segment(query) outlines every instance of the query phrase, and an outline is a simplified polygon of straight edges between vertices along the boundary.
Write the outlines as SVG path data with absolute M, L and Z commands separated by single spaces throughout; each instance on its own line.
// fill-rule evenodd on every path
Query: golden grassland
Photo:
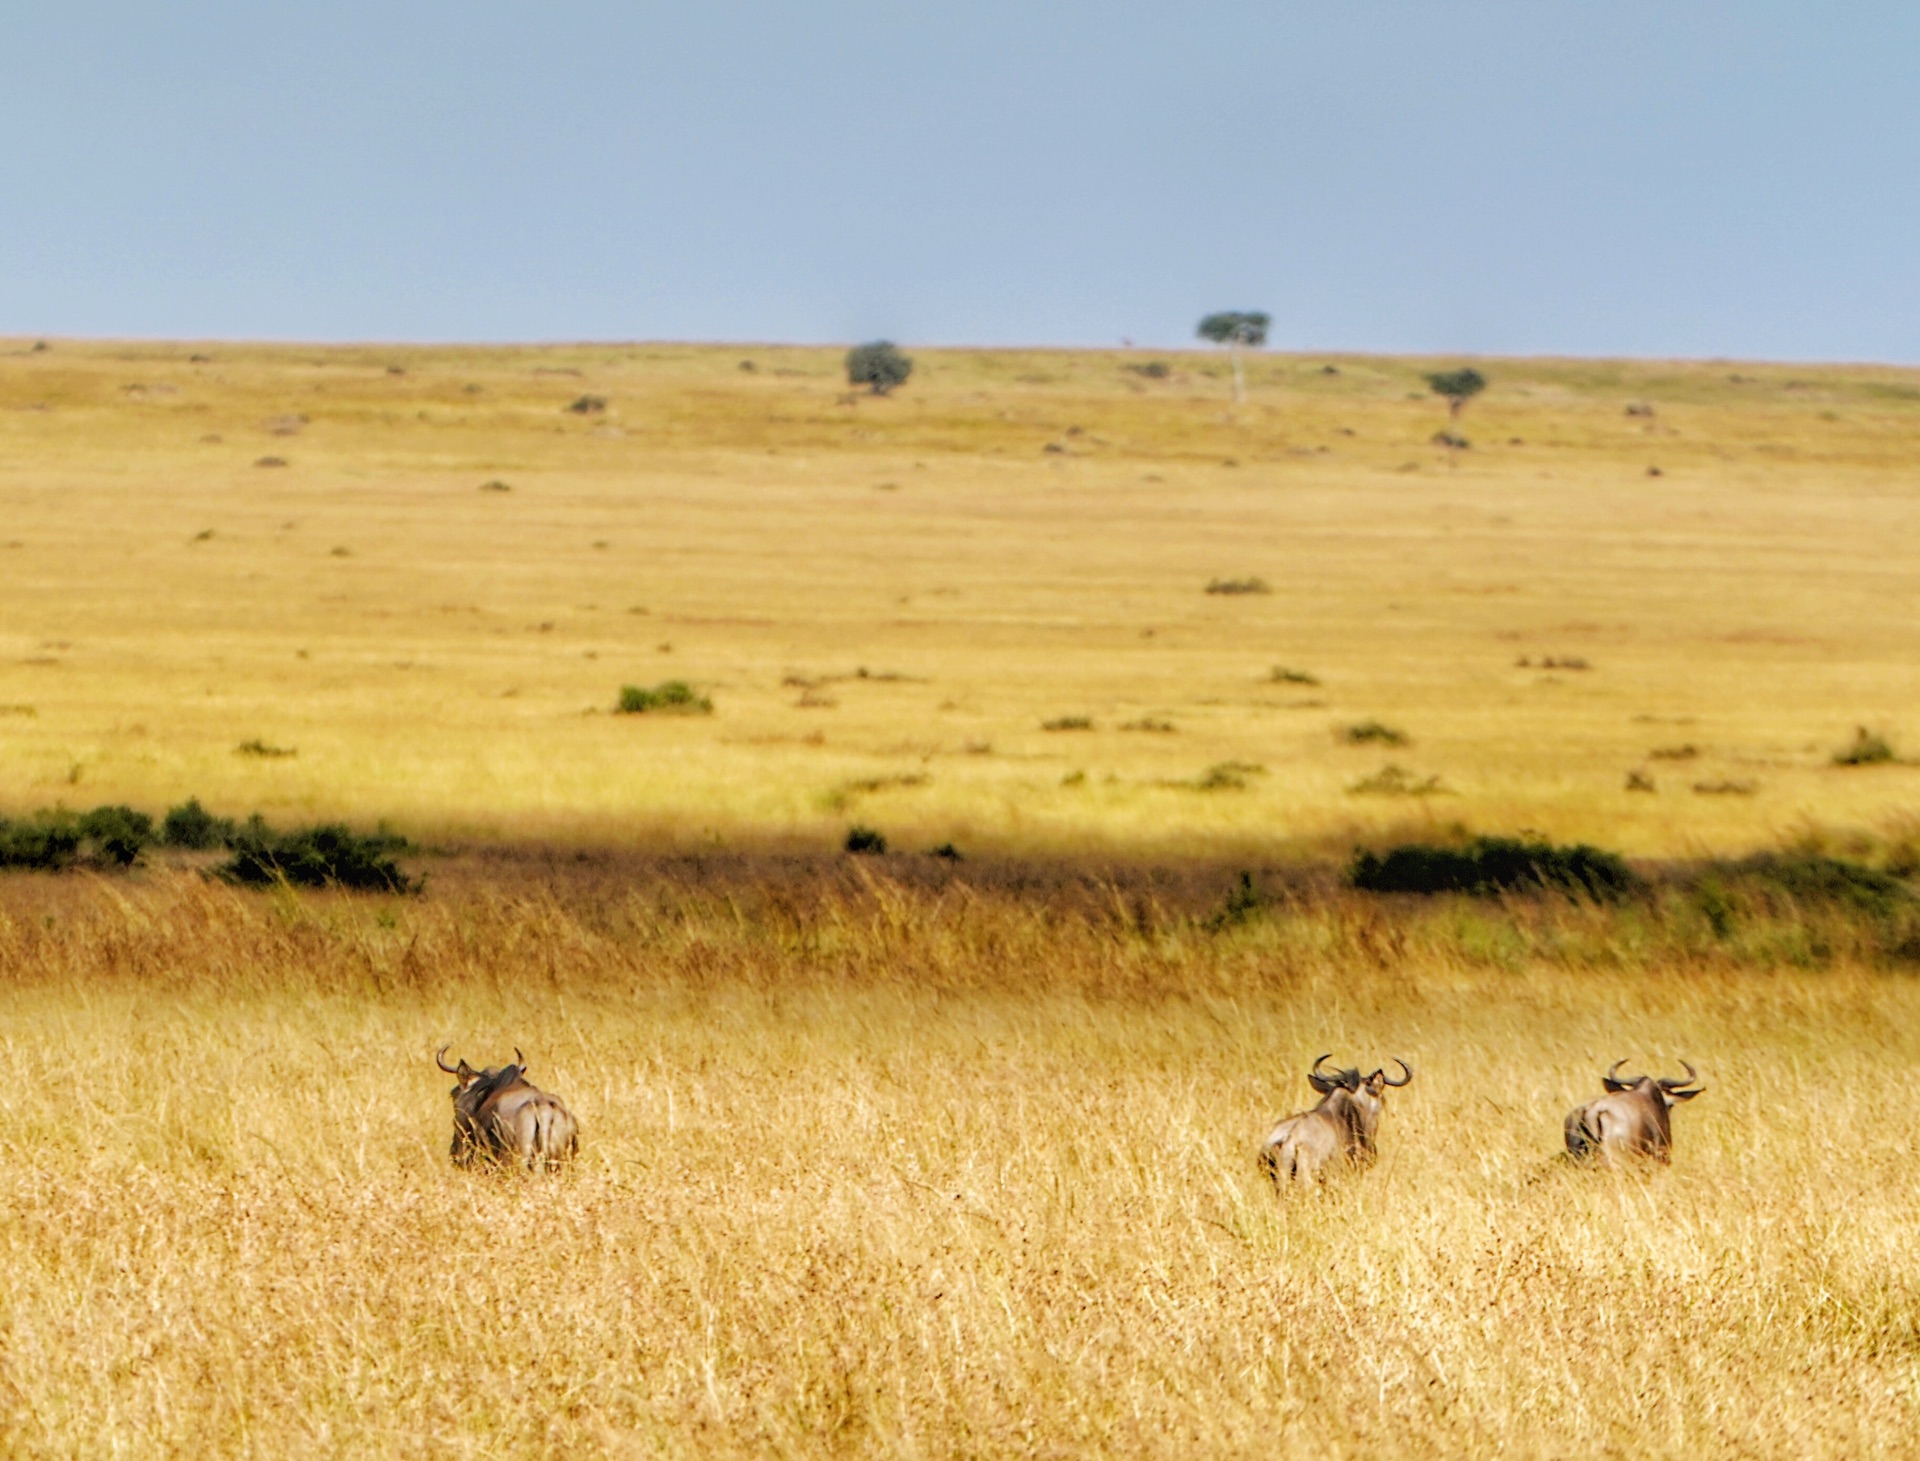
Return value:
M 754 903 L 575 863 L 568 872 L 452 868 L 429 899 L 262 898 L 163 870 L 130 881 L 17 877 L 0 886 L 0 1075 L 10 1096 L 0 1141 L 0 1448 L 11 1454 L 378 1455 L 1522 1455 L 1851 1456 L 1911 1452 L 1920 1427 L 1920 1214 L 1913 1203 L 1914 1137 L 1899 1095 L 1920 1075 L 1920 985 L 1843 959 L 1818 972 L 1676 958 L 1607 910 L 1564 903 L 1418 910 L 1331 896 L 1221 934 L 1175 918 L 1148 929 L 1094 897 L 912 888 L 869 873 Z M 465 1173 L 446 1160 L 451 1107 L 429 1052 L 450 1038 L 468 1058 L 502 1061 L 515 1044 L 584 1121 L 583 1157 L 555 1180 Z M 1418 1074 L 1390 1099 L 1377 1168 L 1323 1192 L 1277 1197 L 1253 1161 L 1269 1121 L 1307 1099 L 1303 1069 L 1325 1047 L 1369 1062 L 1402 1054 Z M 1677 1114 L 1673 1168 L 1620 1178 L 1557 1164 L 1560 1119 L 1620 1054 L 1694 1058 L 1710 1089 Z
M 1920 372 L 1893 369 L 1521 360 L 1481 362 L 1493 384 L 1461 420 L 1472 447 L 1452 454 L 1429 440 L 1448 420 L 1413 359 L 1259 356 L 1236 408 L 1217 357 L 1176 352 L 1156 379 L 1128 352 L 920 351 L 911 383 L 887 400 L 847 392 L 836 351 L 763 347 L 317 348 L 17 342 L 0 360 L 0 811 L 123 799 L 155 810 L 191 794 L 232 815 L 380 817 L 427 836 L 832 846 L 855 819 L 890 831 L 900 846 L 1201 849 L 1352 835 L 1413 819 L 1586 838 L 1645 855 L 1749 848 L 1809 820 L 1870 830 L 1916 806 L 1920 770 L 1835 771 L 1828 758 L 1863 723 L 1895 739 L 1918 734 Z M 717 704 L 711 718 L 613 716 L 620 685 L 687 679 Z M 1350 790 L 1391 763 L 1442 795 L 1398 798 Z M 1376 719 L 1406 733 L 1408 745 L 1345 744 L 1344 728 Z M 1209 581 L 1255 577 L 1269 594 L 1208 595 Z M 1222 763 L 1241 763 L 1240 788 L 1196 790 Z M 1655 794 L 1624 789 L 1634 769 L 1651 772 Z M 237 756 L 249 741 L 297 755 Z
M 394 824 L 428 844 L 420 897 L 235 891 L 169 853 L 127 873 L 0 876 L 0 1454 L 427 1456 L 1190 1455 L 1851 1456 L 1920 1450 L 1920 1228 L 1906 1092 L 1920 1072 L 1913 904 L 1690 882 L 1660 861 L 1798 839 L 1913 870 L 1920 768 L 1830 764 L 1859 724 L 1902 746 L 1920 731 L 1915 552 L 1920 373 L 1884 369 L 1496 360 L 1452 454 L 1429 440 L 1447 421 L 1414 360 L 1261 357 L 1236 408 L 1217 359 L 1090 352 L 928 351 L 893 399 L 849 396 L 834 352 L 756 347 L 323 348 L 21 343 L 0 362 L 0 815 L 113 801 Z M 1454 824 L 1586 839 L 1650 859 L 1654 887 L 1608 908 L 1556 898 L 1395 900 L 1343 891 L 1330 856 L 1367 837 Z M 581 1160 L 551 1181 L 454 1170 L 446 1080 L 430 1061 L 441 1042 L 491 1064 L 518 1046 L 584 1121 Z M 1304 1068 L 1326 1051 L 1418 1071 L 1389 1101 L 1378 1166 L 1320 1192 L 1276 1194 L 1253 1160 L 1271 1120 L 1307 1101 Z M 1558 1163 L 1561 1117 L 1618 1057 L 1699 1065 L 1709 1094 L 1678 1111 L 1671 1169 L 1611 1176 Z M 613 715 L 618 688 L 676 677 L 714 699 L 712 716 Z M 853 821 L 885 829 L 892 855 L 836 856 Z M 1433 796 L 1355 793 L 1390 762 Z M 1406 745 L 1342 739 L 1369 720 L 1401 729 Z M 1239 867 L 1256 870 L 1258 906 L 1226 901 Z M 1269 593 L 1206 594 L 1210 580 L 1255 578 Z

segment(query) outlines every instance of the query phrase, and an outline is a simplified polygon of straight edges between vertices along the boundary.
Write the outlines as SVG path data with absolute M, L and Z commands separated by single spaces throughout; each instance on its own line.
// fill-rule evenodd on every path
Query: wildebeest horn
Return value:
M 524 1056 L 518 1047 L 515 1048 L 516 1063 L 524 1069 L 526 1064 Z
M 1381 1076 L 1385 1085 L 1396 1088 L 1405 1086 L 1411 1081 L 1413 1073 L 1408 1065 L 1401 1058 L 1395 1057 L 1396 1064 L 1400 1065 L 1404 1076 L 1398 1080 L 1384 1077 L 1384 1069 L 1375 1072 L 1375 1074 Z
M 1615 1062 L 1607 1071 L 1603 1077 L 1603 1084 L 1610 1090 L 1623 1089 L 1631 1083 L 1621 1081 L 1616 1077 L 1620 1067 L 1627 1063 L 1624 1058 Z
M 1658 1083 L 1664 1090 L 1671 1091 L 1679 1088 L 1696 1084 L 1698 1080 L 1697 1074 L 1689 1062 L 1682 1060 L 1681 1064 L 1687 1073 L 1684 1079 L 1674 1078 L 1661 1078 Z
M 444 1060 L 444 1055 L 451 1045 L 443 1045 L 436 1054 L 436 1065 L 445 1073 L 458 1074 L 457 1067 L 447 1065 Z

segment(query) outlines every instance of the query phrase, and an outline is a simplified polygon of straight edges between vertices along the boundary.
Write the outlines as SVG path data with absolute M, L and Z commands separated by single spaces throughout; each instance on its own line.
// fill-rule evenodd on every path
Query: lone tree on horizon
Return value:
M 1449 401 L 1450 421 L 1457 421 L 1466 402 L 1486 388 L 1487 382 L 1484 376 L 1471 366 L 1454 370 L 1431 373 L 1424 378 L 1432 391 Z
M 1244 401 L 1244 383 L 1240 353 L 1241 347 L 1258 348 L 1265 343 L 1271 316 L 1264 312 L 1252 311 L 1226 311 L 1208 314 L 1199 321 L 1196 332 L 1198 337 L 1228 347 L 1232 367 L 1235 402 Z
M 867 385 L 872 394 L 884 395 L 906 382 L 912 372 L 912 359 L 899 351 L 891 341 L 880 340 L 856 346 L 847 352 L 846 363 L 849 383 L 854 386 Z

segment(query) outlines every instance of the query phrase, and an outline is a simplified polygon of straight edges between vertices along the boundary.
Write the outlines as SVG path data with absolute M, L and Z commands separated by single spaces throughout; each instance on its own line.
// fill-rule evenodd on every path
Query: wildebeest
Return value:
M 1689 1100 L 1702 1093 L 1694 1067 L 1682 1060 L 1686 1078 L 1655 1078 L 1645 1075 L 1629 1081 L 1616 1078 L 1625 1060 L 1619 1060 L 1602 1077 L 1608 1095 L 1577 1107 L 1567 1115 L 1564 1128 L 1566 1149 L 1574 1159 L 1606 1162 L 1625 1157 L 1670 1163 L 1672 1142 L 1670 1113 L 1673 1102 Z
M 578 1123 L 559 1098 L 535 1087 L 525 1079 L 525 1059 L 516 1046 L 514 1064 L 476 1070 L 462 1060 L 454 1067 L 445 1063 L 446 1045 L 435 1055 L 438 1068 L 456 1076 L 458 1083 L 452 1092 L 455 1126 L 450 1156 L 462 1167 L 477 1161 L 511 1162 L 530 1170 L 552 1170 L 578 1152 Z
M 1396 1059 L 1404 1074 L 1397 1080 L 1386 1078 L 1383 1067 L 1363 1078 L 1355 1067 L 1322 1074 L 1320 1067 L 1330 1054 L 1319 1056 L 1308 1075 L 1309 1085 L 1323 1097 L 1313 1109 L 1283 1118 L 1268 1136 L 1261 1150 L 1261 1165 L 1276 1182 L 1291 1178 L 1319 1180 L 1337 1163 L 1353 1166 L 1366 1166 L 1375 1157 L 1375 1136 L 1383 1110 L 1384 1089 L 1408 1085 L 1413 1073 L 1404 1061 Z

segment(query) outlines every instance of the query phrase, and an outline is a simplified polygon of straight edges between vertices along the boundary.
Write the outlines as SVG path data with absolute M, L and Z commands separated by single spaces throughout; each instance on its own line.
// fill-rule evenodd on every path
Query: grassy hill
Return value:
M 1920 768 L 1833 766 L 1858 725 L 1920 744 L 1920 615 L 1915 615 L 1920 372 L 1876 368 L 1526 360 L 1480 361 L 1492 385 L 1463 415 L 1464 450 L 1434 444 L 1448 416 L 1421 378 L 1438 360 L 1261 355 L 1250 362 L 1248 402 L 1232 404 L 1224 359 L 1201 353 L 918 350 L 912 382 L 889 399 L 848 392 L 836 350 L 654 345 L 466 349 L 54 343 L 0 352 L 0 811 L 124 799 L 154 809 L 191 795 L 231 814 L 384 816 L 426 834 L 694 843 L 754 838 L 832 846 L 856 820 L 905 845 L 1169 849 L 1334 838 L 1429 821 L 1584 838 L 1646 854 L 1751 847 L 1808 822 L 1897 836 L 1920 801 Z M 613 714 L 622 687 L 683 679 L 715 705 L 709 716 Z

